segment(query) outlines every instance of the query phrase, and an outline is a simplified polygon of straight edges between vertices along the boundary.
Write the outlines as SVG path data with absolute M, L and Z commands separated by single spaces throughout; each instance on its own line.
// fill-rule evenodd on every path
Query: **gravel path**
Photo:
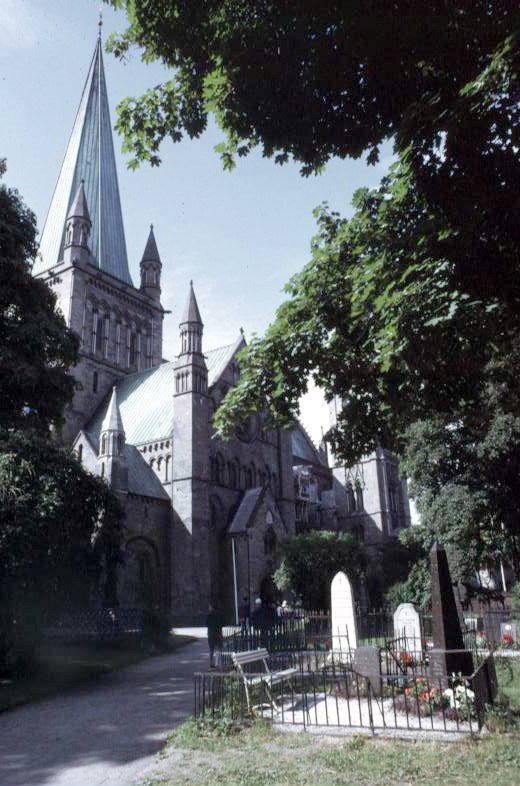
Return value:
M 8 711 L 0 715 L 0 786 L 129 786 L 142 778 L 144 773 L 155 761 L 156 756 L 170 730 L 193 711 L 193 673 L 208 667 L 207 642 L 202 638 L 172 654 L 155 657 L 102 677 L 94 682 L 62 694 Z

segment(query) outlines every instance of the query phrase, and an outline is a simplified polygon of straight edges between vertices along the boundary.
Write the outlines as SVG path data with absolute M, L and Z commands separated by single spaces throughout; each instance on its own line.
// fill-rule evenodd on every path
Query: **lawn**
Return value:
M 136 642 L 104 643 L 88 642 L 69 644 L 59 644 L 47 643 L 41 645 L 31 665 L 22 673 L 0 675 L 0 711 L 37 699 L 57 693 L 62 690 L 95 678 L 106 673 L 132 664 L 149 657 L 173 651 L 194 639 L 190 637 L 171 634 L 160 646 L 149 642 Z
M 481 739 L 447 743 L 405 742 L 357 737 L 340 742 L 320 739 L 306 733 L 286 734 L 275 731 L 262 721 L 240 732 L 222 723 L 197 726 L 193 720 L 185 723 L 171 737 L 158 768 L 156 777 L 143 781 L 141 786 L 211 786 L 217 783 L 221 786 L 462 786 L 484 780 L 492 786 L 518 786 L 520 767 L 520 737 L 489 735 Z
M 341 740 L 328 740 L 316 737 L 303 731 L 296 733 L 280 733 L 261 720 L 242 726 L 225 718 L 218 720 L 188 720 L 172 733 L 157 769 L 157 775 L 142 782 L 141 786 L 236 786 L 464 786 L 482 781 L 491 786 L 518 786 L 520 782 L 520 734 L 514 734 L 514 728 L 519 729 L 518 718 L 497 708 L 494 727 L 501 730 L 508 729 L 508 734 L 489 733 L 478 739 L 448 742 L 407 742 L 360 737 Z M 514 710 L 520 711 L 520 661 L 509 659 L 497 659 L 497 674 L 500 692 L 508 697 Z

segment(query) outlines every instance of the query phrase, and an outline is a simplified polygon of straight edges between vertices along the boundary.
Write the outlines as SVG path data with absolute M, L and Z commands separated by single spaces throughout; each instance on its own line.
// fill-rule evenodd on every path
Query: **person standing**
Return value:
M 223 623 L 222 616 L 219 610 L 212 605 L 210 605 L 208 610 L 207 623 L 207 632 L 210 660 L 210 668 L 215 668 L 215 656 L 219 662 L 220 660 L 220 656 L 223 646 L 223 632 L 222 634 Z
M 250 613 L 250 607 L 248 599 L 245 595 L 239 607 L 239 621 L 241 628 L 241 634 L 247 634 L 249 625 Z

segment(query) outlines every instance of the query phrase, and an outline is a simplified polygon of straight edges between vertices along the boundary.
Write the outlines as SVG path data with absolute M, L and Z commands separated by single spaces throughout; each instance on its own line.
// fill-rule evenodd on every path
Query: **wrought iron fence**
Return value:
M 418 731 L 472 733 L 481 729 L 485 704 L 490 702 L 481 697 L 484 676 L 463 679 L 434 679 L 426 675 L 412 674 L 362 676 L 345 663 L 324 660 L 320 668 L 307 670 L 302 666 L 298 672 L 287 678 L 278 679 L 276 672 L 249 674 L 244 679 L 235 673 L 195 674 L 195 717 L 226 715 L 236 720 L 253 712 L 278 724 L 292 724 L 307 727 L 315 726 Z M 245 679 L 249 680 L 249 702 L 245 687 Z M 479 666 L 478 674 L 484 675 L 484 668 Z

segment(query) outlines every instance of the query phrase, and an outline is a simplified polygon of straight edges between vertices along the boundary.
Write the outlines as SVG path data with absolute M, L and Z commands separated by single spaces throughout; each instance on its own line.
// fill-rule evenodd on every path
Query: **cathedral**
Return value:
M 325 445 L 315 446 L 300 422 L 291 430 L 266 431 L 260 414 L 244 423 L 230 442 L 222 442 L 212 434 L 212 414 L 240 373 L 236 355 L 246 344 L 241 330 L 232 344 L 210 350 L 205 346 L 203 316 L 199 311 L 194 286 L 190 285 L 179 329 L 178 356 L 170 362 L 162 358 L 162 330 L 166 313 L 161 304 L 162 261 L 151 226 L 140 263 L 140 283 L 134 286 L 129 270 L 101 46 L 98 38 L 67 149 L 42 234 L 33 274 L 47 281 L 57 295 L 59 308 L 80 342 L 80 359 L 73 371 L 78 388 L 65 416 L 61 439 L 73 447 L 84 466 L 105 479 L 121 501 L 124 512 L 122 558 L 117 577 L 117 601 L 121 606 L 162 609 L 175 621 L 200 619 L 211 601 L 222 607 L 231 621 L 243 597 L 275 599 L 272 576 L 281 542 L 311 528 L 350 532 L 376 554 L 378 547 L 410 524 L 409 502 L 395 456 L 381 448 L 351 469 L 330 461 Z

